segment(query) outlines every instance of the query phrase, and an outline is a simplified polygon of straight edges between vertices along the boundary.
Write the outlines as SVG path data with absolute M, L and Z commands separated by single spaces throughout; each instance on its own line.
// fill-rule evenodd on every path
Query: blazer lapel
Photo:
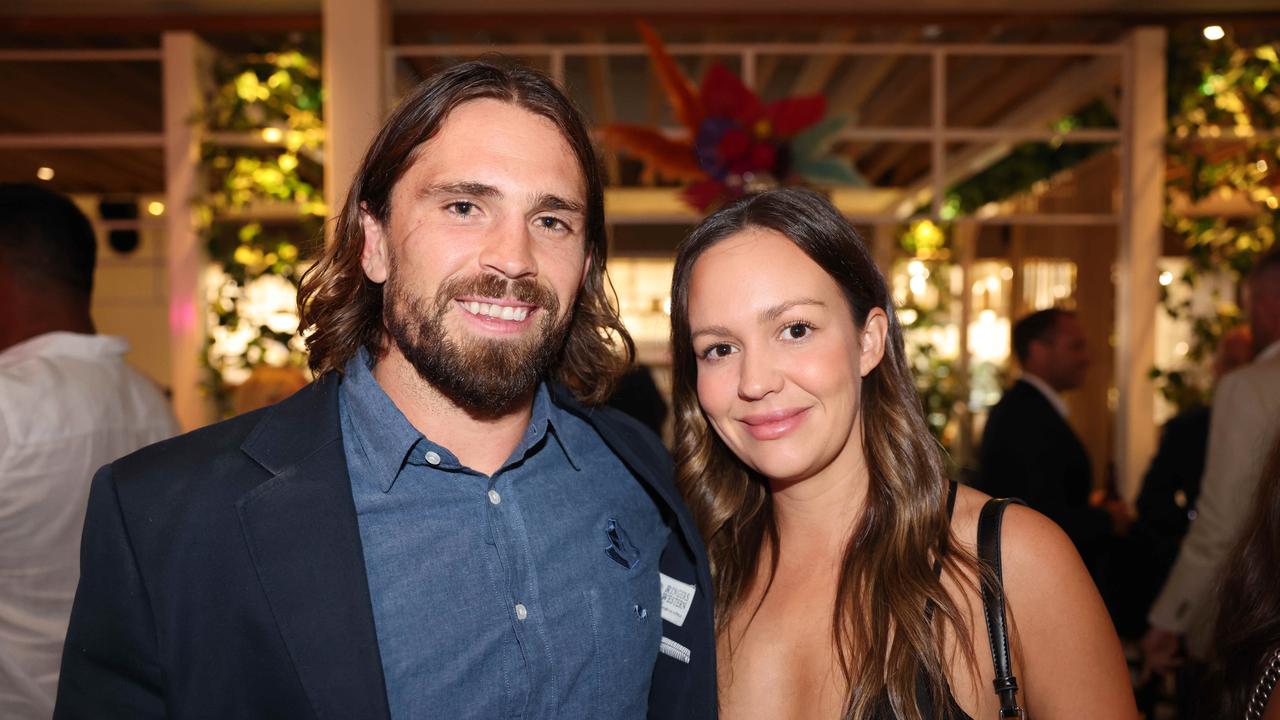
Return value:
M 240 499 L 238 509 L 248 547 L 276 621 L 306 691 L 319 718 L 390 717 L 362 549 L 340 431 L 337 402 L 338 379 L 329 375 L 272 409 L 241 448 L 274 475 Z

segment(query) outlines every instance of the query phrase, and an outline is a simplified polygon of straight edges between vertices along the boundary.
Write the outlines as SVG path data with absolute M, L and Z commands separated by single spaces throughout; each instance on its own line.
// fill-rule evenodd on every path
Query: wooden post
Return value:
M 1124 135 L 1122 146 L 1122 222 L 1117 263 L 1116 342 L 1116 385 L 1118 393 L 1115 452 L 1116 486 L 1123 497 L 1131 500 L 1136 496 L 1143 472 L 1156 447 L 1157 433 L 1154 423 L 1154 385 L 1148 374 L 1154 360 L 1154 328 L 1158 299 L 1158 260 L 1161 249 L 1165 183 L 1166 95 L 1166 29 L 1158 27 L 1144 27 L 1133 30 L 1127 39 L 1123 85 L 1122 119 Z
M 958 389 L 961 400 L 958 410 L 958 434 L 955 459 L 961 466 L 973 465 L 973 422 L 969 402 L 971 384 L 969 330 L 973 317 L 973 266 L 976 256 L 977 240 L 980 227 L 976 221 L 964 220 L 956 223 L 954 229 L 954 246 L 961 272 L 961 283 L 958 354 L 956 368 Z
M 879 223 L 874 226 L 874 234 L 872 240 L 871 254 L 877 266 L 889 284 L 892 292 L 892 269 L 898 238 L 901 231 L 901 226 L 894 223 Z
M 382 124 L 387 101 L 383 73 L 388 69 L 385 60 L 389 19 L 385 0 L 354 2 L 347 0 L 323 0 L 323 82 L 326 94 L 325 107 L 326 136 L 324 189 L 330 217 L 336 217 L 341 211 L 348 189 L 366 149 Z M 332 223 L 328 223 L 327 232 L 332 233 Z
M 181 428 L 191 431 L 214 420 L 214 408 L 201 391 L 203 377 L 200 356 L 204 349 L 206 308 L 202 277 L 208 261 L 197 227 L 192 203 L 202 191 L 199 157 L 201 127 L 193 121 L 200 109 L 201 85 L 207 76 L 209 52 L 193 33 L 168 31 L 162 37 L 163 111 L 166 183 L 165 202 L 170 348 L 172 407 Z

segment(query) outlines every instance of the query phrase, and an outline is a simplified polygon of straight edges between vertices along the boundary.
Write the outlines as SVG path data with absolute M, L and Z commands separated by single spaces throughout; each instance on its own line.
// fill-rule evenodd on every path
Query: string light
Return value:
M 45 166 L 37 168 L 36 175 L 37 178 L 43 181 L 49 181 L 53 179 L 55 175 L 54 171 L 51 167 Z
M 1203 30 L 1203 36 L 1210 41 L 1214 41 L 1221 40 L 1225 35 L 1224 29 L 1218 25 L 1208 25 Z
M 163 214 L 165 210 L 165 206 L 164 203 L 157 201 L 153 201 L 148 204 L 148 212 L 154 216 L 159 216 Z
M 1159 277 L 1159 281 L 1160 285 L 1165 286 L 1169 286 L 1173 281 L 1173 272 L 1165 271 L 1160 273 Z

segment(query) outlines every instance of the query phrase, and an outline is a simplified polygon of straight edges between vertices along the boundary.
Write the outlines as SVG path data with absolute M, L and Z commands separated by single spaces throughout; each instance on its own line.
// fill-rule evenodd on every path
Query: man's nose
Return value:
M 497 226 L 480 253 L 479 262 L 483 268 L 511 279 L 536 276 L 537 272 L 537 264 L 533 252 L 533 240 L 528 228 L 522 219 L 512 219 Z

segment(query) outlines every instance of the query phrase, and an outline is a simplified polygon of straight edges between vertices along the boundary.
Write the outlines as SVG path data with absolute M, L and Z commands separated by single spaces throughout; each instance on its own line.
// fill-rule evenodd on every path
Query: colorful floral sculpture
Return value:
M 827 101 L 822 95 L 796 96 L 766 104 L 721 63 L 711 65 L 699 89 L 682 73 L 651 26 L 642 23 L 638 26 L 655 64 L 658 76 L 680 122 L 688 130 L 687 140 L 674 140 L 652 128 L 612 123 L 601 130 L 604 142 L 644 162 L 650 170 L 668 179 L 687 183 L 681 197 L 693 208 L 705 212 L 744 193 L 789 184 L 866 184 L 845 159 L 829 155 L 830 145 L 845 120 L 837 117 L 824 119 Z

